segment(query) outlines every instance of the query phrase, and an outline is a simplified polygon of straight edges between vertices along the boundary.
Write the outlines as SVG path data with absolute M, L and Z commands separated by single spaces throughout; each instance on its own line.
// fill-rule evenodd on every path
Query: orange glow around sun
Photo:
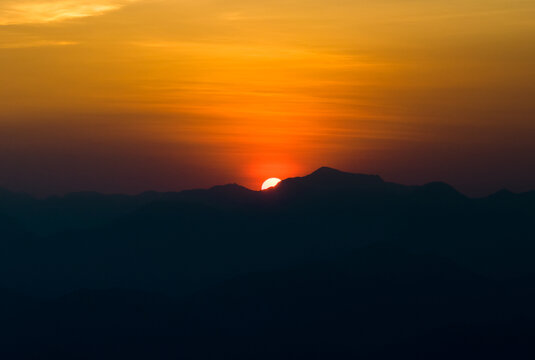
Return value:
M 262 185 L 262 190 L 266 190 L 277 186 L 281 181 L 280 179 L 276 178 L 269 178 L 271 179 L 267 179 Z

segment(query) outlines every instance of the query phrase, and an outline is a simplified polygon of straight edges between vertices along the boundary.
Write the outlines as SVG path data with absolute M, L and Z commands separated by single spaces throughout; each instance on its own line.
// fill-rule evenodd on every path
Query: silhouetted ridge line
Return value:
M 203 189 L 189 190 L 178 193 L 173 197 L 176 200 L 183 200 L 194 203 L 210 204 L 210 205 L 218 207 L 244 203 L 250 203 L 256 200 L 258 195 L 258 192 L 249 189 L 237 184 L 229 184 L 216 186 L 209 189 Z
M 227 191 L 231 192 L 250 193 L 254 192 L 254 191 L 238 184 L 234 183 L 230 184 L 222 185 L 219 185 L 215 186 L 209 189 L 210 191 L 217 192 L 223 192 Z
M 514 198 L 519 196 L 519 194 L 514 193 L 508 189 L 504 188 L 488 196 L 488 198 L 493 199 L 507 199 Z
M 327 167 L 322 167 L 307 175 L 285 179 L 278 186 L 267 191 L 258 191 L 249 189 L 237 184 L 218 185 L 208 189 L 196 189 L 177 192 L 163 192 L 149 191 L 136 195 L 104 194 L 96 192 L 78 192 L 41 199 L 22 193 L 17 193 L 0 188 L 0 214 L 6 215 L 19 225 L 22 230 L 41 235 L 49 235 L 65 231 L 87 229 L 103 226 L 120 218 L 127 217 L 145 208 L 162 208 L 167 206 L 187 213 L 188 206 L 206 206 L 226 212 L 230 209 L 250 213 L 261 210 L 278 211 L 280 206 L 300 206 L 307 203 L 300 211 L 326 209 L 331 206 L 344 206 L 353 211 L 357 208 L 362 212 L 368 212 L 372 209 L 392 209 L 394 204 L 400 205 L 441 207 L 448 206 L 463 206 L 471 200 L 446 183 L 436 182 L 420 186 L 409 186 L 384 181 L 380 176 L 350 173 Z M 515 208 L 529 209 L 535 206 L 535 192 L 516 194 L 506 191 L 501 191 L 493 195 L 470 202 L 494 209 Z M 8 227 L 5 219 L 2 226 Z M 9 225 L 11 234 L 14 228 Z
M 308 175 L 284 180 L 271 191 L 253 191 L 236 184 L 172 193 L 149 192 L 135 196 L 82 193 L 39 200 L 6 200 L 0 199 L 0 359 L 202 359 L 220 358 L 237 360 L 356 359 L 531 359 L 535 356 L 516 356 L 532 350 L 535 336 L 535 241 L 535 193 L 515 194 L 505 191 L 483 199 L 470 199 L 441 181 L 420 186 L 407 186 L 383 181 L 379 176 L 348 173 L 324 167 Z M 497 357 L 493 344 L 504 349 Z M 488 335 L 488 329 L 496 329 L 495 335 Z M 512 331 L 509 341 L 503 334 Z M 470 354 L 471 345 L 479 350 Z
M 324 179 L 337 180 L 347 180 L 351 179 L 352 181 L 357 182 L 361 184 L 372 184 L 385 183 L 380 176 L 376 175 L 361 174 L 344 172 L 339 170 L 327 167 L 322 167 L 308 175 L 304 178 Z
M 468 199 L 466 196 L 458 191 L 453 187 L 443 182 L 433 182 L 417 187 L 416 186 L 414 192 L 414 196 L 426 202 L 445 201 L 463 201 Z
M 283 180 L 274 190 L 286 197 L 294 198 L 296 196 L 308 196 L 309 193 L 312 196 L 346 192 L 375 193 L 386 190 L 386 184 L 378 175 L 369 175 L 349 173 L 326 167 L 322 167 L 310 174 L 303 177 L 296 177 Z

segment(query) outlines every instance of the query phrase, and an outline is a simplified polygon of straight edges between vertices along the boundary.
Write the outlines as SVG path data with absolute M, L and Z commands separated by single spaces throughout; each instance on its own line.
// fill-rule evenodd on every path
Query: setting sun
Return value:
M 262 185 L 262 190 L 266 190 L 274 187 L 278 185 L 281 181 L 280 179 L 276 178 L 269 178 L 271 179 L 267 179 Z

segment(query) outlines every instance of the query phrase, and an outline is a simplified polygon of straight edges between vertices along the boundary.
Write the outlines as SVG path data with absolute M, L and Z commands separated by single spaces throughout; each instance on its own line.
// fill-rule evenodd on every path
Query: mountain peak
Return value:
M 320 175 L 339 174 L 349 174 L 342 171 L 332 168 L 324 166 L 319 168 L 309 175 Z
M 343 191 L 374 191 L 381 187 L 386 183 L 377 175 L 367 175 L 350 173 L 327 167 L 321 167 L 312 173 L 303 177 L 290 178 L 282 181 L 278 187 L 276 188 L 277 192 L 281 192 L 290 194 L 311 192 L 314 194 L 325 194 Z
M 253 191 L 245 187 L 235 183 L 231 183 L 233 184 L 219 185 L 215 186 L 209 189 L 211 192 L 222 193 L 228 193 L 226 192 L 235 193 L 251 193 L 249 192 Z
M 516 197 L 517 194 L 513 193 L 513 192 L 506 188 L 504 188 L 491 195 L 488 197 L 493 198 L 507 198 Z
M 455 188 L 448 184 L 443 182 L 432 182 L 419 187 L 415 190 L 414 195 L 418 198 L 427 202 L 441 201 L 442 202 L 446 201 L 449 202 L 462 201 L 466 200 L 466 196 L 459 192 Z
M 312 178 L 322 180 L 350 181 L 353 183 L 358 183 L 364 185 L 384 183 L 381 177 L 377 175 L 373 175 L 352 173 L 341 171 L 333 168 L 327 167 L 321 167 L 312 173 L 306 176 L 306 178 Z

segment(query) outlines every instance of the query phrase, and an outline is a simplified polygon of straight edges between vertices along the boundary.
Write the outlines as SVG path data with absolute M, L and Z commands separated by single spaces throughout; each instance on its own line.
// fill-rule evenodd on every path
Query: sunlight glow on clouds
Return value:
M 129 3 L 136 0 L 43 0 L 0 0 L 0 25 L 11 25 L 28 24 L 47 23 L 99 15 L 111 11 L 116 10 Z

